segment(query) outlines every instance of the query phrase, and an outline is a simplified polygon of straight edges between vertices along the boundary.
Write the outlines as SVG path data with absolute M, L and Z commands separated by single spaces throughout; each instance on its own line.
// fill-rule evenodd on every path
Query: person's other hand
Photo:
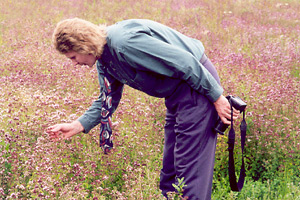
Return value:
M 230 125 L 231 123 L 231 107 L 229 101 L 222 95 L 221 95 L 214 104 L 215 107 L 221 120 L 224 124 L 226 124 Z M 233 108 L 233 121 L 235 121 L 238 117 L 240 112 L 237 110 Z
M 60 139 L 66 139 L 71 137 L 83 131 L 84 129 L 84 128 L 79 121 L 75 121 L 71 123 L 69 123 L 57 124 L 49 127 L 46 129 L 46 133 L 48 133 L 51 140 L 56 141 L 57 141 Z

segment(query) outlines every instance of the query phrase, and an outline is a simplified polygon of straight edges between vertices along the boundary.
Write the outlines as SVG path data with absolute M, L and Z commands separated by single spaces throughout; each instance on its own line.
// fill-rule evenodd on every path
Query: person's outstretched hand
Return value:
M 48 127 L 46 130 L 46 131 L 49 135 L 50 139 L 54 141 L 58 141 L 60 139 L 66 139 L 71 137 L 83 131 L 84 129 L 84 128 L 79 121 L 75 121 L 71 123 L 68 123 L 58 124 Z
M 231 123 L 231 107 L 229 102 L 227 98 L 226 98 L 222 95 L 221 95 L 214 104 L 215 107 L 221 120 L 224 124 L 226 124 L 230 125 Z M 233 108 L 233 121 L 234 121 L 238 118 L 239 114 L 239 111 Z

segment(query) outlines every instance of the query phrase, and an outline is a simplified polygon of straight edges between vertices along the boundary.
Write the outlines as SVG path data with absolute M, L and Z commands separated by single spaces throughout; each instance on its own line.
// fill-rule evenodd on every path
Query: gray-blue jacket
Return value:
M 222 88 L 211 74 L 207 71 L 203 65 L 199 62 L 204 53 L 204 46 L 200 41 L 186 36 L 173 29 L 159 23 L 150 20 L 138 19 L 132 19 L 119 22 L 107 28 L 107 44 L 105 45 L 103 53 L 97 63 L 98 76 L 100 87 L 100 96 L 84 114 L 78 119 L 85 129 L 85 133 L 89 132 L 92 128 L 100 123 L 101 117 L 101 111 L 103 99 L 102 90 L 104 84 L 103 77 L 107 76 L 111 83 L 112 91 L 112 99 L 113 111 L 116 109 L 121 98 L 124 84 L 144 92 L 152 96 L 163 98 L 170 96 L 181 82 L 187 82 L 193 89 L 206 96 L 211 102 L 215 102 L 223 92 Z

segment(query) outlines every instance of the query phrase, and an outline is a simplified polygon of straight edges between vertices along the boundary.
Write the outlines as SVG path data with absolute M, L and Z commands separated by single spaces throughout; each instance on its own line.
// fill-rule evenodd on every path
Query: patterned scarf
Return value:
M 109 80 L 105 77 L 104 76 L 104 80 L 103 97 L 103 101 L 101 113 L 101 118 L 100 137 L 100 146 L 103 150 L 105 154 L 109 153 L 110 149 L 113 148 L 112 135 L 112 130 L 111 113 L 112 103 L 111 90 L 111 86 Z

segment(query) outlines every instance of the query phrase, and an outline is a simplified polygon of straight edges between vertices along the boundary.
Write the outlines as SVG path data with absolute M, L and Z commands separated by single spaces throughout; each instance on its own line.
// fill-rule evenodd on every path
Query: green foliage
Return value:
M 182 198 L 184 189 L 184 187 L 188 186 L 185 184 L 184 177 L 180 178 L 177 179 L 178 183 L 179 184 L 172 184 L 172 185 L 176 190 L 178 192 L 176 192 L 172 194 L 173 193 L 168 193 L 168 198 L 171 199 L 177 200 L 179 199 L 185 199 L 183 198 Z
M 295 199 L 300 199 L 300 193 L 299 176 L 296 181 L 294 177 L 288 171 L 278 176 L 274 176 L 275 178 L 269 180 L 263 181 L 254 181 L 248 178 L 245 183 L 244 187 L 241 192 L 237 193 L 238 192 L 230 192 L 227 188 L 222 185 L 218 185 L 214 191 L 212 199 L 233 200 L 231 199 L 242 200 L 267 200 L 278 199 L 282 200 Z M 228 180 L 223 180 L 224 183 Z
M 299 73 L 299 11 L 300 5 L 298 0 L 254 0 L 240 1 L 230 0 L 207 0 L 193 1 L 111 0 L 68 1 L 52 0 L 24 0 L 20 1 L 2 0 L 0 4 L 0 170 L 0 199 L 163 199 L 158 188 L 163 148 L 163 130 L 165 111 L 163 99 L 156 99 L 126 87 L 119 107 L 114 116 L 114 148 L 109 155 L 104 155 L 98 144 L 98 126 L 87 135 L 82 135 L 55 143 L 49 141 L 44 131 L 49 125 L 75 120 L 84 112 L 98 95 L 99 88 L 95 69 L 90 69 L 71 66 L 64 56 L 58 54 L 51 45 L 51 36 L 56 23 L 63 19 L 77 16 L 98 23 L 112 24 L 122 19 L 137 18 L 146 18 L 158 21 L 174 28 L 187 35 L 201 40 L 206 48 L 206 52 L 217 68 L 226 94 L 236 94 L 247 102 L 247 120 L 248 126 L 245 153 L 247 180 L 241 193 L 230 192 L 227 168 L 228 163 L 227 136 L 218 137 L 213 185 L 213 199 L 243 199 L 247 200 L 260 199 L 299 199 L 300 194 L 299 113 L 300 108 Z M 238 130 L 235 153 L 237 172 L 241 164 L 240 140 Z M 184 188 L 182 179 L 178 187 L 177 199 Z

